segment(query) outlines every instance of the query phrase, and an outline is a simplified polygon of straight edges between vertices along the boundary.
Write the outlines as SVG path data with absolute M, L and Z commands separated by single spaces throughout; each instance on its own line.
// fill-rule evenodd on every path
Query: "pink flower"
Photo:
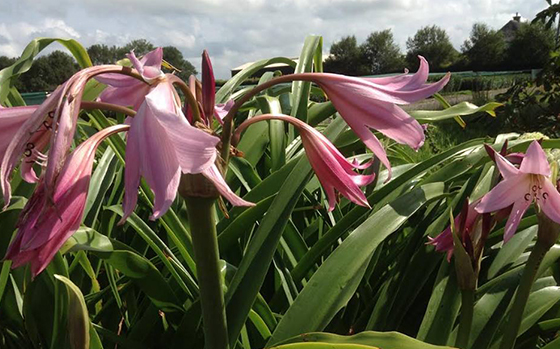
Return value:
M 382 145 L 370 129 L 374 129 L 399 143 L 408 145 L 416 151 L 424 142 L 424 133 L 420 124 L 397 105 L 412 103 L 427 97 L 441 90 L 447 83 L 450 77 L 449 73 L 437 83 L 431 84 L 426 84 L 429 69 L 427 61 L 423 57 L 419 56 L 421 62 L 418 72 L 413 75 L 402 75 L 384 78 L 361 78 L 332 74 L 311 74 L 308 79 L 318 84 L 325 92 L 341 115 L 352 129 L 365 144 L 380 160 L 389 171 L 389 180 L 391 175 L 391 167 Z
M 156 219 L 166 212 L 176 197 L 180 179 L 182 173 L 201 173 L 214 182 L 219 192 L 235 205 L 244 206 L 254 205 L 241 199 L 231 191 L 219 173 L 215 164 L 217 153 L 215 146 L 219 142 L 218 138 L 190 125 L 180 109 L 175 91 L 171 84 L 161 83 L 156 86 L 145 98 L 135 117 L 130 120 L 131 127 L 128 135 L 126 151 L 124 212 L 123 221 L 131 214 L 136 204 L 140 177 L 144 177 L 154 192 L 155 198 L 153 213 L 150 219 Z
M 9 259 L 13 261 L 12 267 L 15 268 L 27 263 L 31 263 L 31 270 L 33 277 L 40 273 L 46 267 L 63 244 L 79 227 L 83 216 L 95 153 L 97 148 L 103 139 L 114 133 L 127 130 L 129 127 L 125 125 L 117 125 L 102 130 L 78 146 L 68 157 L 54 185 L 52 203 L 46 194 L 46 186 L 42 177 L 38 186 L 21 214 L 18 226 L 18 232 L 8 249 L 5 259 Z
M 155 198 L 153 213 L 150 219 L 156 219 L 165 213 L 175 199 L 181 174 L 186 173 L 195 174 L 200 173 L 213 182 L 219 192 L 235 206 L 252 206 L 253 204 L 243 200 L 233 193 L 221 175 L 215 164 L 217 153 L 215 146 L 219 142 L 218 138 L 190 125 L 180 108 L 180 100 L 172 84 L 181 81 L 175 76 L 161 72 L 163 54 L 162 48 L 158 48 L 138 60 L 133 52 L 127 55 L 135 68 L 142 76 L 146 83 L 128 77 L 115 74 L 102 75 L 96 79 L 110 86 L 99 97 L 100 101 L 134 107 L 137 111 L 137 115 L 129 120 L 131 127 L 127 141 L 125 175 L 125 196 L 123 202 L 124 215 L 121 223 L 132 213 L 137 201 L 137 194 L 140 178 L 144 177 L 154 192 Z M 213 104 L 215 89 L 211 65 L 207 53 L 203 57 L 203 80 L 206 85 L 214 88 L 203 89 L 204 100 L 202 110 L 209 108 L 209 103 Z
M 555 222 L 560 224 L 560 194 L 550 180 L 551 170 L 546 155 L 538 142 L 533 140 L 522 160 L 519 169 L 499 154 L 495 153 L 496 164 L 504 180 L 499 183 L 488 193 L 482 199 L 476 207 L 476 211 L 480 213 L 492 212 L 513 205 L 512 210 L 505 227 L 504 238 L 505 243 L 513 236 L 523 215 L 532 202 L 536 203 L 546 216 Z
M 13 170 L 18 164 L 22 156 L 27 154 L 31 143 L 35 145 L 32 156 L 45 160 L 39 150 L 45 147 L 48 136 L 43 134 L 44 138 L 41 137 L 42 127 L 53 133 L 49 143 L 49 154 L 43 179 L 46 191 L 46 195 L 52 199 L 53 186 L 66 160 L 75 132 L 85 86 L 88 81 L 96 75 L 108 73 L 124 73 L 125 68 L 115 65 L 103 65 L 84 69 L 75 74 L 66 82 L 55 90 L 26 120 L 12 137 L 3 157 L 0 167 L 0 180 L 5 204 L 9 203 L 11 195 L 10 176 Z M 26 180 L 36 180 L 35 174 L 24 168 L 29 176 Z
M 152 87 L 151 84 L 159 79 L 163 79 L 164 75 L 161 69 L 163 58 L 163 52 L 162 48 L 158 48 L 143 56 L 139 61 L 132 51 L 127 56 L 135 68 L 144 79 L 144 82 L 131 77 L 120 74 L 105 74 L 95 77 L 100 82 L 109 86 L 98 97 L 98 101 L 125 106 L 131 106 L 136 112 L 144 101 L 144 97 L 149 93 Z
M 267 114 L 257 116 L 247 120 L 239 126 L 235 132 L 234 138 L 234 142 L 238 139 L 242 131 L 251 124 L 260 121 L 273 119 L 286 121 L 295 126 L 300 134 L 303 145 L 310 163 L 326 193 L 329 204 L 329 211 L 333 210 L 337 199 L 336 190 L 351 201 L 361 206 L 370 207 L 366 198 L 360 187 L 370 183 L 375 179 L 375 174 L 369 175 L 361 175 L 353 171 L 365 167 L 354 162 L 349 162 L 327 138 L 312 127 L 298 119 L 284 115 L 277 115 Z
M 29 183 L 34 183 L 39 180 L 33 168 L 33 164 L 38 160 L 43 161 L 47 158 L 42 154 L 42 150 L 46 148 L 51 135 L 50 131 L 52 127 L 49 120 L 45 120 L 38 130 L 36 130 L 29 140 L 25 147 L 24 155 L 25 157 L 20 167 L 22 178 Z M 33 114 L 37 110 L 38 106 L 25 106 L 21 107 L 0 108 L 0 160 L 4 157 L 7 149 L 14 136 L 22 126 Z

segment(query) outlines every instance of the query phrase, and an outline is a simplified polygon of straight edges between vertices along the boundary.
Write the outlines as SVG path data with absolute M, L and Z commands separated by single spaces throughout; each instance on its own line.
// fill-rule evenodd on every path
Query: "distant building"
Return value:
M 264 73 L 270 71 L 272 72 L 277 71 L 281 71 L 282 75 L 293 74 L 295 69 L 289 65 L 285 63 L 276 63 L 268 66 L 256 72 L 252 77 L 261 77 Z M 235 68 L 231 69 L 231 75 L 232 77 L 241 71 L 255 62 L 249 62 Z M 324 54 L 322 58 L 323 62 L 331 55 Z M 297 58 L 289 58 L 297 64 L 300 58 L 296 57 Z
M 519 29 L 521 25 L 521 17 L 517 12 L 516 14 L 511 21 L 509 21 L 498 31 L 502 33 L 506 42 L 509 43 L 515 38 L 516 33 Z

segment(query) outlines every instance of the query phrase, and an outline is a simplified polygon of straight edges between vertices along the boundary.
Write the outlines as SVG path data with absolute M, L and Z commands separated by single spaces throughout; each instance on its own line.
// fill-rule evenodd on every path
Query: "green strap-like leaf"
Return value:
M 420 122 L 424 122 L 424 123 L 440 121 L 456 117 L 457 116 L 465 116 L 474 114 L 480 112 L 485 112 L 494 117 L 496 116 L 495 109 L 503 105 L 502 103 L 491 102 L 479 107 L 474 104 L 467 102 L 461 102 L 461 103 L 454 105 L 443 110 L 434 111 L 418 110 L 411 111 L 408 113 Z
M 269 59 L 265 59 L 255 62 L 247 67 L 230 79 L 217 91 L 216 96 L 216 103 L 225 103 L 229 99 L 231 94 L 247 79 L 261 69 L 267 66 L 278 63 L 283 63 L 295 67 L 296 63 L 292 60 L 288 58 L 284 57 L 276 57 Z
M 371 346 L 386 349 L 451 349 L 450 347 L 438 346 L 426 343 L 397 332 L 382 332 L 366 331 L 355 335 L 349 336 L 344 336 L 327 333 L 307 333 L 285 340 L 279 348 L 284 348 L 285 344 L 305 342 L 316 342 L 336 344 L 342 343 Z
M 434 183 L 413 190 L 380 209 L 351 233 L 342 243 L 325 261 L 313 275 L 279 323 L 268 343 L 270 345 L 304 332 L 322 330 L 342 307 L 347 303 L 354 293 L 362 278 L 373 253 L 381 242 L 400 227 L 413 214 L 428 201 L 443 195 L 445 186 L 441 183 Z
M 89 349 L 90 345 L 90 322 L 87 307 L 82 292 L 72 281 L 65 277 L 60 275 L 54 275 L 55 278 L 65 284 L 68 291 L 68 312 L 67 316 L 68 322 L 68 335 L 70 340 L 70 344 L 73 349 Z
M 292 108 L 291 115 L 303 121 L 307 121 L 307 117 L 309 97 L 311 86 L 311 82 L 297 81 L 292 82 Z M 295 73 L 313 72 L 313 64 L 317 54 L 322 55 L 322 36 L 308 36 L 305 41 L 298 63 L 295 69 Z
M 20 75 L 28 71 L 32 65 L 33 59 L 47 46 L 54 42 L 58 42 L 67 48 L 72 54 L 80 66 L 82 68 L 91 67 L 92 63 L 86 50 L 82 45 L 75 40 L 71 39 L 47 38 L 38 38 L 33 40 L 27 45 L 19 59 L 15 63 L 10 66 L 5 68 L 0 71 L 0 103 L 3 103 L 7 97 L 12 84 L 12 80 L 16 78 Z

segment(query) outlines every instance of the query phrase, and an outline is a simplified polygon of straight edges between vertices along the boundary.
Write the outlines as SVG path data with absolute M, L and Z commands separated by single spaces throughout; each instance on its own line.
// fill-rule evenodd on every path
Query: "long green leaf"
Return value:
M 444 190 L 444 186 L 440 182 L 415 189 L 382 208 L 354 230 L 328 258 L 314 274 L 279 323 L 268 343 L 273 344 L 304 332 L 322 330 L 334 316 L 348 301 L 354 293 L 376 248 L 390 235 L 400 227 L 413 214 L 428 201 L 441 196 Z
M 308 342 L 313 342 L 330 343 L 334 344 L 339 343 L 356 344 L 372 346 L 378 347 L 384 349 L 445 349 L 443 348 L 452 349 L 449 347 L 437 346 L 426 343 L 397 332 L 383 332 L 365 331 L 358 334 L 350 336 L 343 336 L 334 334 L 317 332 L 315 333 L 307 333 L 288 339 L 279 344 L 283 345 L 291 343 Z
M 304 188 L 311 176 L 311 167 L 307 159 L 301 158 L 286 179 L 282 187 L 275 198 L 249 246 L 229 287 L 226 296 L 228 323 L 228 330 L 231 346 L 235 343 L 262 284 L 272 260 L 284 228 Z M 325 131 L 325 136 L 332 138 L 336 137 L 344 127 L 343 120 L 339 118 L 331 123 Z
M 28 71 L 32 65 L 33 59 L 47 46 L 54 42 L 58 42 L 67 48 L 72 54 L 82 68 L 91 67 L 92 63 L 84 47 L 76 41 L 72 39 L 46 38 L 38 38 L 33 40 L 27 45 L 22 54 L 14 64 L 1 70 L 0 73 L 0 103 L 2 103 L 7 97 L 14 79 L 15 79 L 20 75 Z

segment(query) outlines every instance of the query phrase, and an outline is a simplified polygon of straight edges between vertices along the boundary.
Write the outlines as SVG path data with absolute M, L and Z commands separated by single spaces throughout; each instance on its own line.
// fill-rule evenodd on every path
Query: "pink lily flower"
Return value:
M 127 130 L 130 126 L 122 125 L 117 125 L 102 130 L 79 145 L 68 157 L 54 185 L 53 200 L 54 206 L 50 203 L 46 193 L 46 185 L 42 177 L 37 188 L 21 213 L 18 225 L 18 232 L 8 249 L 5 259 L 13 260 L 12 269 L 27 263 L 31 263 L 31 271 L 33 278 L 44 270 L 56 253 L 68 238 L 79 228 L 85 207 L 95 152 L 100 143 L 107 137 L 115 133 Z
M 336 191 L 360 206 L 371 207 L 360 187 L 370 183 L 375 179 L 375 174 L 367 175 L 360 175 L 353 170 L 363 168 L 365 166 L 347 160 L 340 152 L 326 137 L 309 125 L 296 118 L 284 115 L 266 114 L 253 117 L 240 125 L 236 130 L 234 136 L 234 143 L 238 140 L 242 131 L 250 125 L 259 121 L 274 119 L 289 122 L 297 128 L 301 138 L 303 146 L 310 163 L 326 193 L 329 204 L 329 211 L 333 210 L 337 201 Z
M 34 139 L 42 126 L 48 127 L 52 134 L 49 145 L 49 154 L 44 176 L 47 196 L 52 199 L 53 186 L 64 164 L 76 130 L 78 114 L 79 114 L 85 85 L 93 77 L 101 74 L 114 73 L 124 73 L 123 67 L 115 65 L 102 65 L 84 69 L 75 74 L 66 82 L 55 90 L 34 112 L 13 136 L 6 150 L 0 166 L 0 180 L 5 204 L 9 203 L 11 195 L 10 175 L 22 156 L 27 152 L 30 143 L 34 143 Z
M 429 96 L 441 90 L 448 83 L 450 76 L 449 72 L 435 84 L 426 84 L 429 70 L 428 62 L 420 55 L 420 66 L 418 72 L 413 75 L 400 75 L 395 77 L 379 78 L 361 78 L 332 74 L 311 74 L 308 79 L 318 84 L 325 92 L 346 122 L 371 151 L 375 154 L 388 170 L 390 180 L 391 174 L 391 167 L 383 146 L 370 129 L 374 129 L 401 144 L 406 144 L 416 150 L 424 144 L 424 132 L 420 124 L 397 105 L 413 103 Z
M 131 128 L 128 136 L 126 152 L 125 183 L 125 196 L 123 202 L 124 213 L 121 223 L 131 214 L 136 204 L 140 177 L 144 177 L 154 192 L 155 198 L 153 213 L 151 219 L 159 218 L 166 212 L 176 197 L 180 179 L 182 173 L 201 173 L 212 181 L 220 193 L 236 206 L 249 206 L 254 205 L 243 200 L 233 193 L 225 183 L 215 164 L 217 153 L 215 146 L 220 142 L 218 138 L 190 125 L 180 109 L 175 91 L 171 84 L 163 83 L 157 85 L 145 98 L 136 115 L 130 122 Z
M 0 114 L 5 115 L 5 119 L 9 124 L 5 130 L 7 136 L 2 138 L 2 150 L 0 154 L 1 161 L 0 166 L 0 183 L 4 199 L 4 208 L 9 204 L 11 197 L 11 192 L 10 177 L 14 168 L 18 165 L 22 156 L 26 157 L 22 164 L 21 169 L 23 177 L 27 182 L 36 182 L 37 177 L 32 167 L 34 161 L 38 159 L 45 161 L 44 155 L 40 153 L 47 145 L 52 132 L 53 124 L 53 112 L 62 95 L 63 86 L 59 86 L 40 106 L 1 108 Z
M 52 127 L 48 120 L 45 120 L 39 128 L 31 137 L 25 148 L 24 154 L 25 158 L 20 167 L 22 178 L 29 183 L 34 183 L 39 180 L 33 168 L 33 164 L 38 160 L 42 162 L 46 160 L 45 155 L 41 152 L 47 145 L 49 141 L 51 133 L 50 131 Z M 0 108 L 0 159 L 3 158 L 9 145 L 12 140 L 13 136 L 31 116 L 37 110 L 38 106 L 24 106 L 22 107 Z
M 560 194 L 550 180 L 551 170 L 545 154 L 538 141 L 533 141 L 530 145 L 521 162 L 519 169 L 498 153 L 495 154 L 496 164 L 504 180 L 499 183 L 488 193 L 482 199 L 475 209 L 480 213 L 492 212 L 513 205 L 511 213 L 506 223 L 503 241 L 507 242 L 514 234 L 524 213 L 533 201 L 543 211 L 545 215 L 556 223 L 560 223 Z
M 148 94 L 152 88 L 151 84 L 159 79 L 163 79 L 164 75 L 161 69 L 163 58 L 163 51 L 161 47 L 146 54 L 139 61 L 133 51 L 126 55 L 132 63 L 134 68 L 139 72 L 146 82 L 141 81 L 131 77 L 120 74 L 105 74 L 95 77 L 100 82 L 109 86 L 98 96 L 98 101 L 115 104 L 123 106 L 131 106 L 136 112 L 144 101 L 144 96 Z
M 253 206 L 254 204 L 243 200 L 233 193 L 221 175 L 216 165 L 218 138 L 190 125 L 180 108 L 180 100 L 172 84 L 181 81 L 175 75 L 165 74 L 161 71 L 163 56 L 163 49 L 159 48 L 147 54 L 139 61 L 132 51 L 128 56 L 134 67 L 146 81 L 140 88 L 138 80 L 115 74 L 107 74 L 96 77 L 99 81 L 109 85 L 108 92 L 103 92 L 98 100 L 108 103 L 133 106 L 137 111 L 136 116 L 128 121 L 131 126 L 127 142 L 125 176 L 125 196 L 123 202 L 124 213 L 121 223 L 132 213 L 137 201 L 137 191 L 141 177 L 145 178 L 155 194 L 155 202 L 151 219 L 156 219 L 162 216 L 169 208 L 176 196 L 181 174 L 186 173 L 194 174 L 201 173 L 211 181 L 222 196 L 236 206 Z M 211 65 L 203 70 L 212 76 Z M 212 90 L 208 94 L 215 95 Z

